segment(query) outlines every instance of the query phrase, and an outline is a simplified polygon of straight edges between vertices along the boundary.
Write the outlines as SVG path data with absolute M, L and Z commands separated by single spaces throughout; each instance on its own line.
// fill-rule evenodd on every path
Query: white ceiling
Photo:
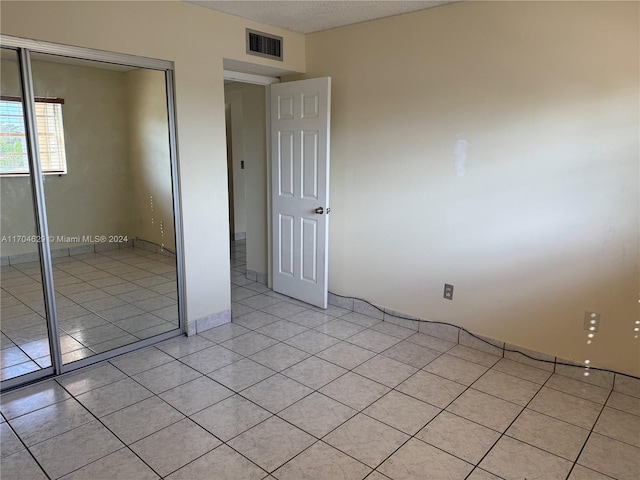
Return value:
M 277 1 L 267 0 L 237 0 L 233 1 L 215 0 L 185 0 L 190 3 L 247 19 L 301 33 L 310 33 L 401 14 L 425 9 L 460 0 L 415 0 L 411 1 L 389 0 L 332 0 L 328 1 L 312 0 L 281 0 Z

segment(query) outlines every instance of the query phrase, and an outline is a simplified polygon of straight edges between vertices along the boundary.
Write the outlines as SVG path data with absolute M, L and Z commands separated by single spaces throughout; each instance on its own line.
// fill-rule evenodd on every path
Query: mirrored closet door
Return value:
M 172 65 L 168 62 L 51 45 L 22 48 L 20 43 L 3 55 L 2 96 L 2 234 L 29 232 L 28 218 L 34 231 L 34 213 L 40 209 L 47 236 L 39 243 L 2 242 L 2 291 L 3 389 L 30 379 L 37 368 L 54 367 L 41 375 L 62 373 L 181 333 L 181 251 L 174 125 L 173 120 Z M 17 170 L 16 140 L 10 137 L 11 122 L 21 123 L 29 134 L 29 111 L 33 114 L 33 135 L 38 144 L 32 159 L 41 175 L 35 175 L 27 169 Z M 31 101 L 21 102 L 21 74 Z M 57 331 L 52 337 L 53 354 L 49 356 L 47 332 Z M 14 117 L 4 111 L 4 103 L 18 112 Z M 14 82 L 5 81 L 6 72 L 16 72 Z M 42 297 L 50 287 L 48 309 Z M 14 60 L 13 70 L 5 70 L 5 63 Z M 29 189 L 30 182 L 36 182 L 38 188 Z M 3 37 L 3 46 L 12 41 Z M 42 259 L 37 249 L 45 251 Z
M 2 48 L 0 60 L 0 167 L 0 234 L 1 238 L 0 297 L 0 332 L 1 360 L 0 379 L 3 381 L 40 371 L 51 366 L 49 329 L 46 318 L 42 268 L 39 247 L 40 237 L 36 220 L 31 164 L 23 112 L 23 99 L 18 51 Z

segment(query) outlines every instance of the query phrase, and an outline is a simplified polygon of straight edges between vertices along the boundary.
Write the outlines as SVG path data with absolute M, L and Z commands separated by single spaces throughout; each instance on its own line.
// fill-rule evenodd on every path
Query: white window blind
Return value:
M 67 173 L 62 114 L 63 99 L 35 98 L 36 125 L 41 163 L 43 173 L 62 174 Z M 0 101 L 0 175 L 20 175 L 29 173 L 25 128 L 21 99 L 1 96 Z

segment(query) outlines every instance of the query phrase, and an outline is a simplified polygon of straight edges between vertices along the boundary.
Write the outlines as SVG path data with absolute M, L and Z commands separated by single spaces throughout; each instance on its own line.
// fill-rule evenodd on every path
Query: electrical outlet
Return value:
M 583 328 L 591 332 L 598 332 L 599 330 L 600 314 L 595 312 L 585 311 L 584 321 Z
M 449 300 L 453 300 L 453 292 L 454 288 L 453 285 L 448 284 L 444 284 L 444 292 L 443 296 L 444 298 Z

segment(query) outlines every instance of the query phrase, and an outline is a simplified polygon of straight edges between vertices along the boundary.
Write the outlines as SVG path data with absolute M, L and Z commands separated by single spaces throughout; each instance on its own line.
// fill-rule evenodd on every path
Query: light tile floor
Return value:
M 178 323 L 175 257 L 137 248 L 120 249 L 54 258 L 53 265 L 59 328 L 64 364 L 84 358 L 177 328 Z M 49 354 L 48 334 L 45 320 L 40 268 L 37 262 L 0 267 L 0 316 L 2 320 L 0 338 L 0 379 L 4 380 L 28 373 L 51 365 Z
M 248 480 L 257 479 L 303 480 L 364 479 L 372 480 L 467 479 L 637 479 L 640 475 L 640 397 L 598 387 L 552 372 L 469 348 L 335 307 L 323 311 L 277 294 L 245 278 L 243 246 L 235 246 L 233 263 L 233 322 L 189 338 L 183 337 L 68 375 L 3 395 L 1 405 L 2 479 L 183 479 Z

